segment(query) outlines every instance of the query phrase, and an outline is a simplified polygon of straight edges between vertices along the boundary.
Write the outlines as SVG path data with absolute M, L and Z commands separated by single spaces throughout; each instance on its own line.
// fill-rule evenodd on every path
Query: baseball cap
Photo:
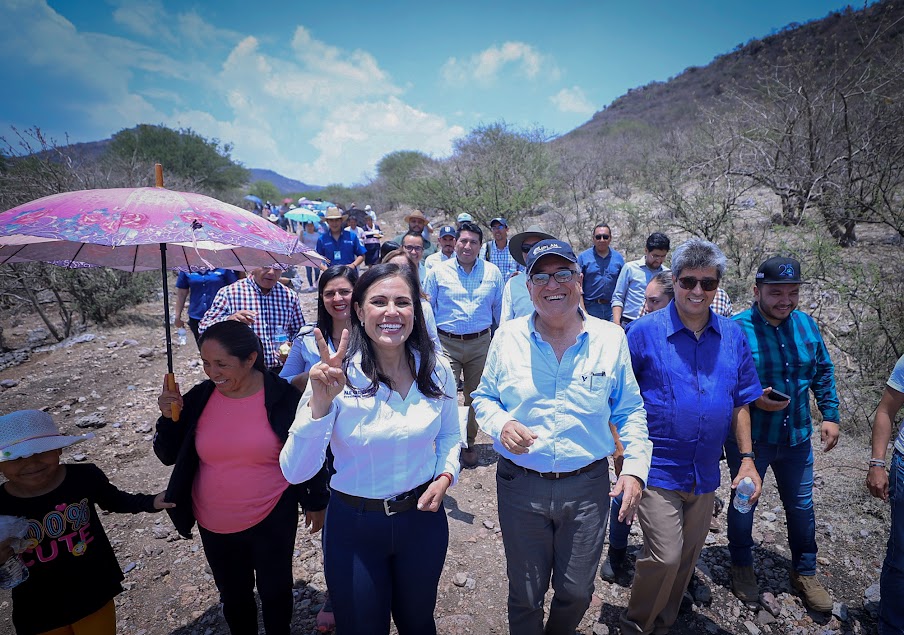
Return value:
M 574 253 L 572 248 L 567 242 L 556 239 L 547 239 L 539 242 L 534 245 L 528 253 L 526 258 L 527 268 L 527 274 L 530 275 L 535 265 L 544 257 L 552 255 L 559 256 L 573 263 L 577 263 L 577 258 Z
M 756 282 L 759 284 L 799 284 L 803 283 L 800 276 L 801 271 L 799 261 L 792 258 L 777 256 L 769 259 L 762 263 L 758 269 L 756 275 Z
M 490 223 L 490 227 L 497 223 L 500 224 L 505 227 L 508 228 L 508 226 L 507 222 L 504 218 L 500 217 L 498 217 L 493 219 Z
M 468 213 L 460 213 L 457 217 L 457 221 L 458 223 L 467 222 L 473 222 L 473 217 Z
M 445 225 L 440 228 L 439 234 L 439 239 L 447 236 L 456 236 L 456 231 L 454 227 L 450 225 Z

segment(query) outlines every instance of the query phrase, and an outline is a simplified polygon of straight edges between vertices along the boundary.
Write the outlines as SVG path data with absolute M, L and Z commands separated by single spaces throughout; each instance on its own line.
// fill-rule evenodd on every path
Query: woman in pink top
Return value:
M 257 608 L 253 592 L 256 577 L 266 635 L 289 635 L 293 606 L 291 563 L 298 521 L 298 504 L 304 508 L 306 523 L 312 533 L 321 529 L 329 496 L 326 470 L 322 468 L 310 481 L 292 487 L 282 475 L 278 460 L 300 398 L 298 390 L 264 366 L 260 340 L 246 324 L 228 320 L 210 326 L 199 339 L 201 357 L 208 379 L 184 394 L 164 388 L 157 402 L 161 412 L 154 441 L 154 451 L 164 464 L 174 466 L 165 498 L 177 505 L 170 517 L 179 533 L 190 538 L 192 528 L 197 521 L 204 550 L 220 594 L 226 621 L 233 635 L 257 634 Z M 182 408 L 178 423 L 169 418 L 173 402 Z

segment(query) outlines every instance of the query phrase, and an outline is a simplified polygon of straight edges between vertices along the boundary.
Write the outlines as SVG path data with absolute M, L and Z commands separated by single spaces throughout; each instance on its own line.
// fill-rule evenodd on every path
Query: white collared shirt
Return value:
M 456 386 L 449 364 L 442 356 L 436 356 L 435 380 L 447 398 L 429 398 L 420 393 L 415 382 L 405 397 L 381 383 L 374 397 L 357 397 L 348 386 L 334 399 L 329 412 L 321 419 L 313 419 L 309 403 L 313 389 L 309 383 L 298 406 L 296 417 L 280 455 L 280 465 L 287 480 L 292 483 L 304 482 L 316 475 L 325 460 L 327 444 L 332 448 L 336 473 L 331 480 L 331 488 L 351 495 L 374 499 L 384 499 L 406 492 L 447 472 L 457 481 L 461 435 L 459 426 Z M 371 382 L 360 370 L 360 355 L 350 362 L 347 377 L 349 386 L 364 388 Z

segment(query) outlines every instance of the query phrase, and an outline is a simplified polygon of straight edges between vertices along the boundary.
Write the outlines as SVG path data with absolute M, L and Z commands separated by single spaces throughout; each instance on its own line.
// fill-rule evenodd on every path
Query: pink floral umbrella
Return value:
M 324 259 L 304 245 L 298 238 L 253 213 L 203 195 L 170 191 L 162 188 L 162 168 L 157 167 L 157 187 L 118 189 L 84 190 L 51 195 L 16 207 L 0 214 L 0 264 L 27 262 L 45 262 L 68 267 L 104 266 L 132 272 L 158 269 L 162 271 L 168 372 L 172 380 L 173 370 L 166 269 L 187 270 L 222 268 L 245 270 L 277 264 L 285 270 L 291 263 L 318 266 Z

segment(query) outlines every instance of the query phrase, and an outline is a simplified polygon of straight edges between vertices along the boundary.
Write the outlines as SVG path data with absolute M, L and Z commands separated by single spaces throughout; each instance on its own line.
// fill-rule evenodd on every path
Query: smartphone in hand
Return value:
M 777 390 L 773 388 L 769 393 L 765 395 L 767 399 L 774 401 L 780 402 L 785 401 L 790 401 L 790 396 Z

